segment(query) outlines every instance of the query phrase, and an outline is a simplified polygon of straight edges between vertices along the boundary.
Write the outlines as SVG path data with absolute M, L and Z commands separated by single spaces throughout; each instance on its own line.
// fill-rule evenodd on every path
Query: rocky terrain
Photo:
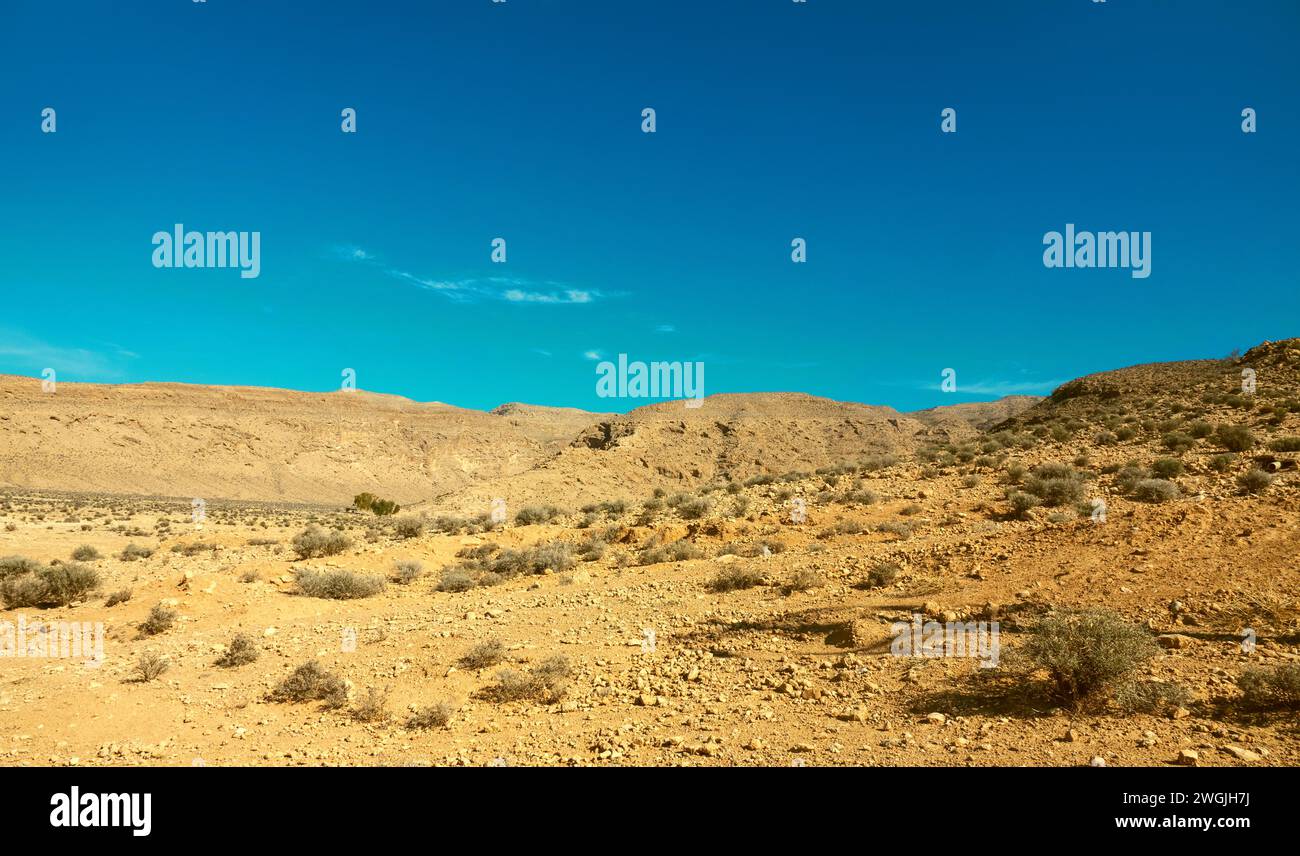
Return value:
M 508 404 L 490 413 L 357 390 L 317 394 L 274 389 L 166 384 L 109 385 L 58 383 L 52 392 L 43 391 L 40 379 L 0 375 L 0 485 L 127 494 L 347 504 L 358 491 L 381 489 L 401 503 L 414 502 L 488 478 L 523 472 L 568 444 L 576 433 L 600 415 L 572 409 Z
M 1300 339 L 1263 344 L 1235 358 L 1125 368 L 1068 382 L 1047 398 L 907 414 L 793 394 L 710 396 L 699 409 L 668 401 L 620 417 L 510 404 L 489 414 L 378 396 L 172 387 L 64 387 L 45 397 L 29 378 L 0 382 L 0 557 L 1 622 L 103 624 L 104 657 L 0 657 L 0 763 L 8 765 L 1299 765 L 1300 607 Z M 1123 678 L 1084 698 L 1063 694 L 1046 657 L 1099 651 L 1049 647 L 1054 620 L 1100 609 L 1118 623 L 1096 638 L 1133 652 Z M 897 656 L 897 622 L 999 622 L 1001 659 L 990 669 L 973 656 Z M 343 507 L 362 490 L 407 506 L 393 516 Z M 332 414 L 349 424 L 342 449 L 329 447 Z

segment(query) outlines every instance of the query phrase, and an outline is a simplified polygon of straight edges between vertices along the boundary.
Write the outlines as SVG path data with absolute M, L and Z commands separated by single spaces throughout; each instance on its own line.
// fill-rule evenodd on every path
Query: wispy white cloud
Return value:
M 590 303 L 593 298 L 593 292 L 582 290 L 569 289 L 562 292 L 535 292 L 518 289 L 508 289 L 500 295 L 508 301 L 516 302 L 558 304 L 569 303 L 573 304 Z
M 602 292 L 590 289 L 577 289 L 550 282 L 538 282 L 516 277 L 471 277 L 451 279 L 440 279 L 421 276 L 405 270 L 380 263 L 377 255 L 354 245 L 342 245 L 335 248 L 335 257 L 347 261 L 367 264 L 381 270 L 389 276 L 438 293 L 452 300 L 469 302 L 482 299 L 524 304 L 575 305 L 590 303 L 605 296 Z
M 364 249 L 355 245 L 346 244 L 344 245 L 339 245 L 333 248 L 333 255 L 337 258 L 355 261 L 363 261 L 372 260 L 374 257 Z
M 956 393 L 1002 397 L 1010 395 L 1046 395 L 1066 381 L 1061 379 L 1041 381 L 1010 381 L 991 379 L 980 380 L 973 383 L 962 382 L 959 376 L 956 386 Z M 942 383 L 928 383 L 921 386 L 922 389 L 933 391 L 942 391 Z
M 600 351 L 593 349 L 584 352 L 583 357 L 588 360 L 598 360 L 602 359 L 602 355 Z
M 37 373 L 51 367 L 59 378 L 113 380 L 124 374 L 120 361 L 134 358 L 138 355 L 110 343 L 104 351 L 54 345 L 19 332 L 0 328 L 0 359 L 20 370 Z
M 655 331 L 661 333 L 672 333 L 676 332 L 676 328 L 674 324 L 664 323 L 665 324 L 660 324 L 655 327 Z

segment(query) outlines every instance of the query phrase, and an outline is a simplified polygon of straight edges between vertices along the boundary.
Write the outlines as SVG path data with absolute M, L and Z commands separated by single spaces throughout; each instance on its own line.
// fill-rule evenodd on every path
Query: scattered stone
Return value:
M 1238 759 L 1244 762 L 1256 762 L 1262 760 L 1262 756 L 1257 753 L 1239 746 L 1231 745 L 1224 745 L 1223 750 Z
M 1185 649 L 1194 645 L 1197 640 L 1183 634 L 1163 634 L 1157 637 L 1157 643 L 1163 648 L 1172 650 L 1177 649 Z

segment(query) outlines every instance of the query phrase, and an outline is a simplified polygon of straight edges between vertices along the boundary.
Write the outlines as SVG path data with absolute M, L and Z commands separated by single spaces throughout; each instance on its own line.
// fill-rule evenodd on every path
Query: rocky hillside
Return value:
M 699 407 L 691 408 L 681 401 L 661 402 L 591 423 L 564 449 L 530 471 L 487 481 L 441 500 L 464 510 L 485 509 L 493 496 L 505 497 L 514 504 L 544 501 L 572 505 L 618 498 L 642 498 L 654 489 L 682 490 L 721 480 L 742 480 L 758 475 L 814 470 L 858 461 L 872 455 L 909 454 L 929 431 L 923 422 L 888 408 L 840 402 L 799 393 L 757 393 L 709 395 Z
M 365 489 L 406 504 L 463 487 L 479 480 L 522 472 L 567 445 L 578 431 L 600 415 L 559 408 L 507 408 L 491 413 L 364 392 L 307 393 L 277 389 L 166 384 L 112 385 L 60 383 L 54 393 L 43 393 L 38 379 L 0 375 L 0 486 L 129 494 L 270 500 L 339 504 Z
M 1084 376 L 1061 385 L 1047 399 L 993 426 L 991 430 L 1029 430 L 1061 440 L 1084 433 L 1100 435 L 1105 444 L 1109 435 L 1131 433 L 1157 435 L 1184 429 L 1197 420 L 1267 429 L 1281 425 L 1287 413 L 1300 411 L 1300 338 L 1259 344 L 1243 355 L 1228 358 L 1145 364 Z

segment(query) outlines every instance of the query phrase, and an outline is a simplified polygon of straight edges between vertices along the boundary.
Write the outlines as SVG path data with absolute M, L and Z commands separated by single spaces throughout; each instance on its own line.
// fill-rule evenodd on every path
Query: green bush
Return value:
M 1294 436 L 1277 438 L 1270 444 L 1270 448 L 1276 452 L 1295 452 L 1300 451 L 1300 437 Z
M 1180 475 L 1184 472 L 1184 466 L 1181 460 L 1174 458 L 1163 458 L 1155 461 L 1152 465 L 1152 471 L 1157 478 L 1168 479 L 1176 477 Z
M 1024 519 L 1032 509 L 1041 505 L 1042 501 L 1036 495 L 1020 490 L 1012 490 L 1007 494 L 1007 498 L 1010 503 L 1013 515 L 1018 518 Z
M 1231 469 L 1235 461 L 1235 456 L 1228 454 L 1220 454 L 1212 457 L 1209 462 L 1210 469 L 1221 473 L 1226 472 Z
M 574 550 L 573 545 L 566 541 L 557 541 L 521 550 L 502 550 L 499 555 L 485 563 L 483 569 L 507 578 L 525 574 L 543 573 L 547 570 L 557 573 L 569 570 L 578 563 L 573 554 Z
M 94 561 L 102 558 L 102 554 L 94 547 L 90 545 L 81 545 L 72 551 L 71 558 L 76 561 Z
M 137 660 L 135 672 L 135 681 L 142 683 L 151 682 L 167 671 L 170 664 L 165 658 L 155 652 L 146 652 Z
M 400 509 L 400 505 L 390 500 L 385 500 L 366 492 L 354 497 L 353 505 L 358 509 L 364 511 L 369 511 L 378 516 L 388 516 L 394 514 Z
M 1229 451 L 1242 452 L 1250 450 L 1255 444 L 1255 438 L 1250 429 L 1244 426 L 1230 426 L 1220 425 L 1216 431 L 1215 436 L 1217 442 Z
M 1162 479 L 1147 479 L 1140 482 L 1135 486 L 1133 494 L 1137 499 L 1148 502 L 1157 503 L 1173 500 L 1179 496 L 1179 491 L 1175 483 Z
M 1067 465 L 1056 463 L 1045 463 L 1035 467 L 1025 484 L 1025 490 L 1039 498 L 1046 505 L 1052 507 L 1072 504 L 1083 498 L 1084 488 L 1082 476 Z
M 98 589 L 100 582 L 99 573 L 87 566 L 74 561 L 51 566 L 38 566 L 35 572 L 5 576 L 0 582 L 0 598 L 8 608 L 48 607 L 63 606 L 81 600 Z
M 7 577 L 0 581 L 0 598 L 7 609 L 33 608 L 47 605 L 46 600 L 47 589 L 43 581 L 33 573 Z
M 67 562 L 41 570 L 38 574 L 43 580 L 47 588 L 47 598 L 54 605 L 66 605 L 74 601 L 81 600 L 87 595 L 98 589 L 100 582 L 99 574 L 93 569 L 77 562 Z
M 1079 709 L 1103 700 L 1113 688 L 1127 680 L 1131 673 L 1158 654 L 1158 648 L 1147 632 L 1127 622 L 1114 612 L 1101 609 L 1066 611 L 1044 619 L 1038 623 L 1024 647 L 1024 655 L 1033 666 L 1047 672 L 1055 697 L 1074 708 Z
M 1240 487 L 1247 493 L 1260 493 L 1267 489 L 1274 480 L 1274 476 L 1258 468 L 1254 468 L 1239 476 L 1237 480 Z

